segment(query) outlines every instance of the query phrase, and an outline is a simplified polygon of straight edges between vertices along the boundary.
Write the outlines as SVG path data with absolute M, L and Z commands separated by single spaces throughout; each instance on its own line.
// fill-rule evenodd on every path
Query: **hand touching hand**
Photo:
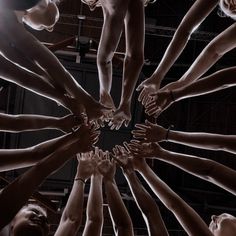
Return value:
M 157 93 L 160 87 L 160 83 L 157 79 L 150 77 L 144 81 L 137 87 L 136 91 L 140 91 L 140 95 L 139 95 L 138 100 L 140 103 L 141 101 L 144 106 L 146 105 L 149 100 L 150 102 L 150 96 L 153 94 Z
M 161 90 L 155 94 L 151 95 L 152 99 L 149 100 L 145 105 L 145 113 L 150 116 L 154 116 L 156 118 L 166 109 L 174 102 L 173 92 L 169 90 Z
M 164 128 L 156 124 L 150 122 L 146 120 L 145 123 L 146 124 L 137 124 L 134 126 L 138 129 L 132 131 L 133 137 L 136 139 L 140 139 L 145 141 L 146 142 L 157 142 L 164 141 L 166 137 L 167 130 Z
M 93 152 L 86 152 L 88 153 L 77 154 L 77 159 L 79 163 L 78 164 L 76 178 L 80 178 L 84 180 L 85 181 L 93 174 L 96 164 L 94 157 Z
M 157 156 L 161 154 L 162 148 L 157 144 L 159 143 L 142 143 L 136 140 L 131 140 L 131 142 L 129 144 L 129 149 L 131 152 L 135 157 L 144 158 L 152 158 Z
M 113 180 L 115 175 L 116 169 L 116 165 L 114 159 L 110 160 L 109 153 L 107 152 L 103 155 L 105 155 L 104 159 L 99 162 L 97 166 L 98 169 L 101 174 L 103 175 L 104 179 L 104 180 L 111 181 Z

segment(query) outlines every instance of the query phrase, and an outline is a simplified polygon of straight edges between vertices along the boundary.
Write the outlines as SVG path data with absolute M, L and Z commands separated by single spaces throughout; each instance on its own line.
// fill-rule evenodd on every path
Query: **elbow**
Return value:
M 80 216 L 68 214 L 65 212 L 64 214 L 63 212 L 62 220 L 68 224 L 72 227 L 77 228 L 80 226 L 81 222 L 81 218 Z

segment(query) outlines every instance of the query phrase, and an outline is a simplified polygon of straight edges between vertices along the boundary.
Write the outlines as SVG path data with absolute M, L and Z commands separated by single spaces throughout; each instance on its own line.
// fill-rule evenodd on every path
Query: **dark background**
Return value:
M 54 44 L 73 36 L 77 37 L 77 42 L 72 43 L 68 46 L 60 49 L 56 54 L 65 66 L 82 86 L 98 100 L 99 87 L 96 63 L 96 50 L 99 39 L 103 21 L 101 8 L 91 12 L 86 5 L 74 0 L 65 0 L 59 5 L 61 16 L 52 33 L 44 32 L 32 32 L 46 45 Z M 235 87 L 208 95 L 185 100 L 173 105 L 158 118 L 157 122 L 166 128 L 173 123 L 174 129 L 183 131 L 206 132 L 226 134 L 236 134 L 235 118 L 236 104 Z M 205 182 L 174 167 L 155 160 L 148 162 L 158 175 L 175 191 L 195 209 L 208 224 L 211 215 L 226 212 L 236 215 L 235 197 L 210 183 Z M 159 0 L 146 8 L 145 64 L 139 78 L 138 84 L 153 72 L 161 59 L 176 29 L 182 18 L 194 1 L 188 0 L 177 1 L 173 0 Z M 67 114 L 65 110 L 48 100 L 14 85 L 1 80 L 0 107 L 1 112 L 14 114 L 27 113 L 60 116 Z M 182 74 L 186 71 L 197 56 L 213 37 L 233 23 L 232 19 L 219 17 L 217 8 L 201 25 L 192 35 L 186 48 L 164 80 L 163 85 L 180 78 Z M 43 196 L 43 202 L 48 198 L 52 203 L 46 203 L 49 209 L 53 232 L 57 226 L 61 210 L 65 204 L 72 185 L 76 169 L 76 160 L 72 159 L 61 170 L 51 176 L 38 188 Z M 134 124 L 142 122 L 147 118 L 144 113 L 142 107 L 137 101 L 138 93 L 133 93 L 132 120 L 128 128 L 122 128 L 117 131 L 112 131 L 105 127 L 100 137 L 99 146 L 105 150 L 110 150 L 115 145 L 131 139 L 130 131 L 134 128 Z M 2 148 L 18 148 L 28 147 L 62 134 L 55 131 L 49 130 L 16 134 L 0 133 L 0 144 Z M 234 155 L 216 151 L 207 151 L 170 143 L 163 143 L 163 147 L 173 151 L 182 152 L 215 160 L 236 170 L 236 160 Z M 131 196 L 130 191 L 122 174 L 118 171 L 116 179 L 121 193 L 131 215 L 135 229 L 135 235 L 147 235 L 144 222 Z M 118 104 L 121 90 L 122 59 L 125 51 L 123 36 L 114 61 L 114 74 L 112 92 L 116 104 Z M 161 211 L 164 220 L 171 235 L 186 235 L 172 214 L 156 199 Z M 207 74 L 211 73 L 220 69 L 235 65 L 236 54 L 234 50 L 228 53 L 211 68 Z M 111 223 L 107 214 L 107 206 L 104 205 L 105 214 L 104 235 L 112 235 Z M 18 176 L 24 169 L 2 173 L 5 178 L 11 180 Z M 79 20 L 78 15 L 85 16 L 85 20 Z M 50 208 L 58 209 L 57 213 L 51 211 Z M 86 193 L 89 189 L 89 184 L 87 184 Z M 1 186 L 5 186 L 5 182 L 1 182 Z

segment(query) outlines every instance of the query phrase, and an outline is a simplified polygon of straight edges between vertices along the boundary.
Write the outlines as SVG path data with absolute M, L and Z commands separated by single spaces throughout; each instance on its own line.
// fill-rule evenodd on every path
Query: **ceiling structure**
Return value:
M 80 84 L 98 100 L 98 85 L 96 62 L 96 53 L 103 22 L 102 10 L 98 8 L 94 11 L 90 11 L 88 7 L 79 1 L 73 0 L 64 0 L 59 4 L 60 14 L 60 19 L 51 33 L 45 31 L 41 32 L 30 31 L 43 43 L 48 46 L 54 46 L 55 53 Z M 158 118 L 158 123 L 166 127 L 173 123 L 176 130 L 230 134 L 236 134 L 235 116 L 236 112 L 236 102 L 235 89 L 231 88 L 221 92 L 181 102 L 173 106 Z M 176 168 L 157 161 L 150 161 L 149 163 L 158 175 L 165 181 L 182 197 L 209 223 L 211 213 L 216 213 L 228 212 L 236 215 L 235 198 L 230 194 L 212 185 L 180 171 Z M 159 0 L 145 8 L 146 17 L 145 40 L 145 63 L 138 83 L 153 72 L 160 61 L 178 25 L 186 12 L 194 2 L 193 0 Z M 234 22 L 230 19 L 219 17 L 219 12 L 217 8 L 193 33 L 185 50 L 168 73 L 164 84 L 177 79 L 186 71 L 197 56 L 212 38 Z M 0 93 L 0 110 L 4 112 L 17 113 L 28 113 L 47 114 L 59 116 L 66 113 L 55 104 L 38 96 L 13 85 L 0 81 L 4 89 Z M 76 160 L 72 160 L 60 171 L 47 179 L 39 189 L 41 194 L 35 197 L 51 209 L 51 222 L 53 222 L 52 232 L 56 229 L 61 212 L 57 210 L 62 209 L 68 197 L 76 169 Z M 136 122 L 143 122 L 146 117 L 141 106 L 137 101 L 137 95 L 135 92 L 133 100 L 133 118 L 129 128 L 122 128 L 118 131 L 110 131 L 108 127 L 104 127 L 99 146 L 109 150 L 113 146 L 131 138 L 130 132 Z M 12 134 L 1 133 L 0 139 L 2 147 L 11 148 L 29 146 L 61 134 L 56 132 L 48 131 L 38 132 L 37 137 L 34 133 Z M 233 155 L 218 152 L 199 150 L 165 142 L 162 147 L 175 151 L 210 158 L 236 169 L 236 160 Z M 123 198 L 133 219 L 135 228 L 135 235 L 147 235 L 144 224 L 138 211 L 135 207 L 130 191 L 120 171 L 117 175 L 117 182 Z M 115 71 L 112 94 L 115 98 L 115 102 L 118 101 L 120 91 L 122 62 L 125 51 L 125 45 L 123 35 L 117 50 L 114 63 Z M 186 235 L 174 218 L 153 195 L 159 205 L 171 236 L 180 235 Z M 236 53 L 234 49 L 227 54 L 212 67 L 209 72 L 235 65 Z M 107 206 L 104 205 L 106 220 L 106 227 L 104 235 L 112 235 L 111 224 L 107 215 Z M 2 178 L 10 180 L 21 174 L 21 170 L 4 173 Z M 87 194 L 89 188 L 87 184 L 85 193 Z M 1 184 L 5 184 L 3 179 Z

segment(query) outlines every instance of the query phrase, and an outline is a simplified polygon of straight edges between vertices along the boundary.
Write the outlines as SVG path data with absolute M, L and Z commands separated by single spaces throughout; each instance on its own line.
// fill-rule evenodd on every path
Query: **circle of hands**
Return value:
M 61 130 L 65 132 L 71 131 L 71 125 L 73 127 L 72 131 L 75 132 L 80 129 L 79 133 L 82 133 L 83 141 L 85 145 L 84 146 L 83 152 L 91 152 L 94 148 L 94 146 L 98 141 L 100 133 L 99 128 L 105 126 L 106 122 L 111 130 L 118 130 L 123 124 L 127 127 L 131 119 L 130 105 L 128 104 L 116 108 L 110 95 L 107 94 L 100 99 L 100 102 L 92 101 L 92 103 L 83 105 L 79 104 L 79 113 L 61 118 L 63 119 Z M 115 146 L 113 149 L 113 153 L 104 152 L 100 150 L 98 151 L 94 151 L 94 154 L 85 154 L 92 159 L 97 158 L 96 162 L 98 167 L 102 162 L 104 169 L 108 168 L 115 163 L 122 167 L 124 171 L 131 168 L 136 169 L 136 161 L 137 157 L 151 157 L 156 155 L 161 151 L 161 147 L 157 143 L 165 140 L 167 130 L 160 126 L 152 123 L 146 120 L 144 124 L 135 124 L 136 129 L 131 132 L 134 138 L 130 143 L 124 142 L 122 146 Z M 174 102 L 173 97 L 170 90 L 163 88 L 159 90 L 160 85 L 151 78 L 144 81 L 135 89 L 140 92 L 138 99 L 141 102 L 145 109 L 145 113 L 150 116 L 157 117 Z M 84 160 L 84 156 L 79 159 Z

